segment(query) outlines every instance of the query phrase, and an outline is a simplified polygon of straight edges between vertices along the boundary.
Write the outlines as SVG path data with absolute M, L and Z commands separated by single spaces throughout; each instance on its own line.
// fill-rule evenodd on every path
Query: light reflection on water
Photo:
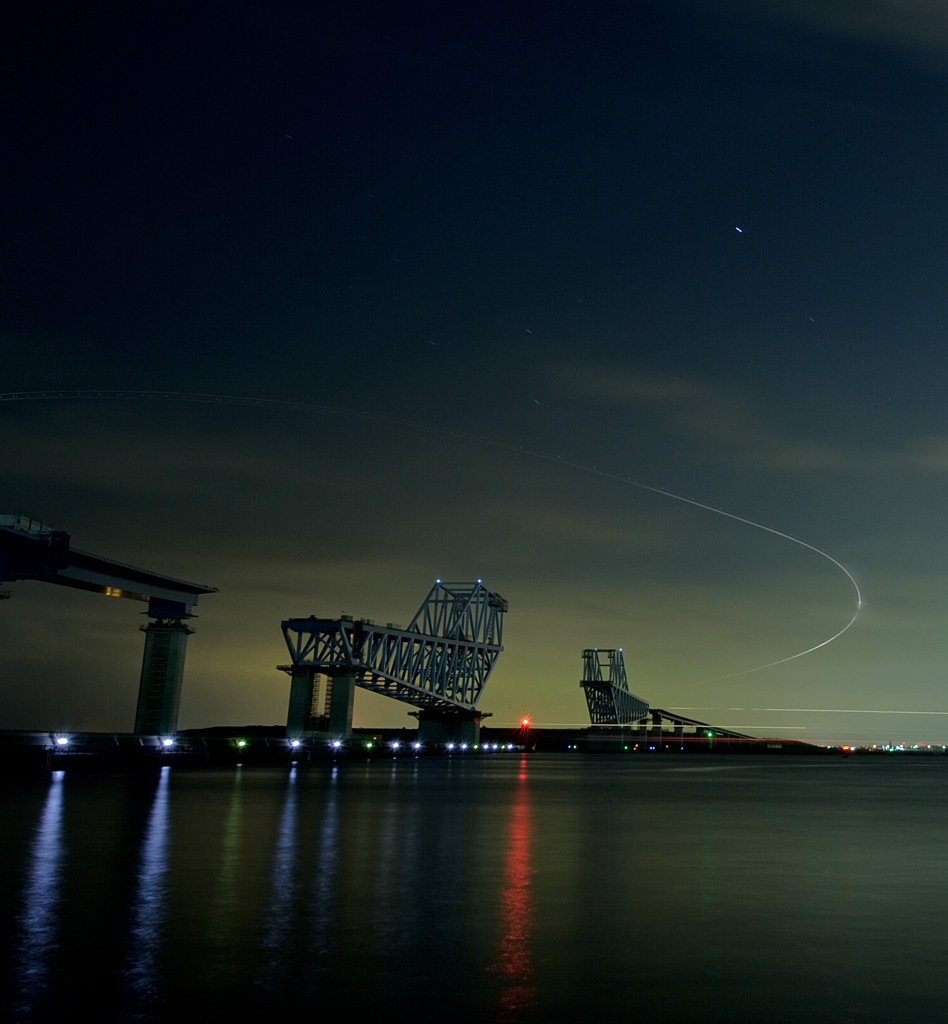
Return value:
M 94 997 L 97 1020 L 171 1020 L 186 1002 L 193 1014 L 264 1019 L 273 1011 L 336 1014 L 359 1009 L 398 1019 L 502 1020 L 516 1024 L 581 1015 L 660 1014 L 664 1020 L 753 1021 L 939 1019 L 948 991 L 946 844 L 948 837 L 948 760 L 934 758 L 902 761 L 765 758 L 715 760 L 512 757 L 407 760 L 194 772 L 166 768 L 150 780 L 52 773 L 41 785 L 5 785 L 5 809 L 33 823 L 7 876 L 18 886 L 15 911 L 2 927 L 9 955 L 0 1019 L 46 1019 Z
M 269 897 L 264 907 L 264 921 L 261 951 L 265 958 L 260 969 L 260 985 L 276 992 L 283 978 L 281 969 L 292 934 L 294 905 L 298 899 L 296 879 L 297 819 L 297 766 L 293 765 L 289 772 L 273 857 Z
M 164 928 L 167 912 L 165 879 L 168 867 L 168 821 L 169 817 L 168 792 L 171 769 L 165 766 L 161 768 L 141 846 L 141 858 L 136 887 L 132 897 L 126 972 L 129 984 L 136 996 L 146 1005 L 153 1004 L 158 994 L 157 967 L 164 939 Z
M 30 853 L 27 880 L 24 888 L 19 926 L 20 934 L 17 946 L 17 983 L 18 987 L 17 1012 L 27 1018 L 33 1011 L 36 1000 L 46 992 L 51 958 L 57 947 L 61 872 L 64 853 L 62 833 L 64 771 L 53 771 Z
M 340 853 L 340 829 L 338 799 L 338 765 L 333 765 L 316 840 L 317 855 L 313 863 L 308 903 L 308 916 L 310 924 L 307 930 L 307 947 L 317 957 L 329 954 L 327 938 L 332 934 L 335 916 L 335 897 L 338 881 Z
M 531 863 L 532 826 L 528 784 L 528 759 L 524 755 L 521 759 L 518 781 L 511 804 L 500 915 L 503 932 L 496 961 L 488 969 L 504 978 L 504 985 L 500 994 L 500 1019 L 505 1020 L 515 1019 L 517 1012 L 533 1006 L 537 1000 L 532 981 L 531 947 L 530 943 L 533 914 L 531 884 L 533 869 Z

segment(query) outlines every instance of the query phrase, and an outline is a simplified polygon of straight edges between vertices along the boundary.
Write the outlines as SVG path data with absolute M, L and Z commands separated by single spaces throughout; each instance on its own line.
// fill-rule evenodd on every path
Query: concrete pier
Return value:
M 344 675 L 332 675 L 331 686 L 329 732 L 333 738 L 343 740 L 350 738 L 352 734 L 352 724 L 354 700 L 356 681 L 352 674 Z
M 290 692 L 287 719 L 287 736 L 291 739 L 300 739 L 309 730 L 315 701 L 316 671 L 312 666 L 296 665 L 287 668 L 291 676 Z
M 171 735 L 176 731 L 184 667 L 187 638 L 193 631 L 180 619 L 158 619 L 141 628 L 146 635 L 134 732 L 139 735 Z
M 423 710 L 417 713 L 418 723 L 418 739 L 424 746 L 437 746 L 452 743 L 460 744 L 465 743 L 471 746 L 480 742 L 481 722 L 483 714 L 467 714 L 452 712 L 442 712 Z

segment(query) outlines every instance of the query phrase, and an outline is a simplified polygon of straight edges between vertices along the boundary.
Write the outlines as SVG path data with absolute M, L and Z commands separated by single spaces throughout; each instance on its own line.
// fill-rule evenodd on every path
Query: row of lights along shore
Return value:
M 493 743 L 473 744 L 449 742 L 438 746 L 433 749 L 442 749 L 449 753 L 456 752 L 478 751 L 483 752 L 497 752 L 508 751 L 518 749 L 515 743 Z M 423 744 L 418 741 L 404 743 L 396 740 L 388 743 L 388 747 L 394 754 L 403 749 L 419 752 L 423 749 Z M 340 739 L 330 741 L 329 746 L 335 751 L 341 750 L 344 745 Z M 376 744 L 372 741 L 366 741 L 363 745 L 364 749 L 368 751 L 374 749 Z M 300 741 L 295 740 L 290 744 L 293 749 L 301 746 Z
M 448 742 L 441 745 L 436 745 L 433 749 L 441 748 L 448 753 L 473 751 L 488 752 L 500 752 L 518 749 L 515 743 L 484 743 Z M 423 745 L 419 740 L 404 744 L 398 740 L 392 740 L 388 745 L 394 756 L 404 747 L 416 754 L 423 750 Z M 73 740 L 68 734 L 52 734 L 53 749 L 66 750 Z M 170 754 L 176 742 L 174 737 L 157 737 L 159 747 Z M 294 752 L 313 748 L 304 745 L 302 739 L 295 738 L 287 740 L 287 747 Z M 342 739 L 333 739 L 327 742 L 329 747 L 334 753 L 343 751 L 344 745 Z M 530 727 L 530 718 L 526 716 L 520 719 L 521 732 L 525 733 Z M 240 738 L 232 741 L 239 750 L 245 749 L 248 745 L 247 739 Z M 362 745 L 367 752 L 375 749 L 375 740 L 367 740 Z
M 488 752 L 507 751 L 517 749 L 514 743 L 492 743 L 474 744 L 449 742 L 441 745 L 446 752 L 457 752 L 475 751 Z M 388 746 L 395 754 L 404 748 L 419 753 L 423 748 L 423 744 L 418 741 L 403 743 L 398 740 L 389 742 Z M 53 744 L 56 749 L 64 750 L 70 746 L 72 740 L 71 736 L 59 734 L 53 737 Z M 171 737 L 161 737 L 157 745 L 166 750 L 171 750 L 175 745 L 175 739 Z M 300 739 L 287 740 L 288 748 L 295 751 L 308 748 Z M 328 740 L 328 747 L 334 751 L 340 751 L 346 746 L 341 739 Z M 233 744 L 239 749 L 244 749 L 249 745 L 246 739 L 235 739 Z M 373 750 L 376 745 L 374 741 L 367 741 L 362 745 L 365 750 Z
M 52 737 L 54 747 L 63 750 L 69 747 L 72 742 L 72 737 L 64 734 L 57 734 Z M 172 737 L 161 737 L 158 744 L 167 751 L 174 746 L 176 740 Z M 245 745 L 244 741 L 239 741 L 238 745 Z
M 502 753 L 520 749 L 515 743 L 491 743 L 471 744 L 464 742 L 448 742 L 444 744 L 432 745 L 426 748 L 420 741 L 404 742 L 398 740 L 378 743 L 370 740 L 360 745 L 367 754 L 375 751 L 377 747 L 384 749 L 386 745 L 394 758 L 404 751 L 416 756 L 424 749 L 434 752 L 443 752 L 448 754 L 473 752 L 486 753 Z M 347 744 L 338 738 L 328 741 L 327 746 L 333 755 L 353 750 L 354 744 Z M 290 751 L 302 753 L 315 748 L 298 739 L 287 740 Z M 236 746 L 240 749 L 246 748 L 247 744 L 246 740 L 236 740 Z

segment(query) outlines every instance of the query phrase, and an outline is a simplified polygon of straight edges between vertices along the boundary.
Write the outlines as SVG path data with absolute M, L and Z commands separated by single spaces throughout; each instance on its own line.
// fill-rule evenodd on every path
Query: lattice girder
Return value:
M 580 684 L 584 691 L 592 724 L 630 724 L 648 716 L 649 704 L 629 691 L 622 650 L 608 649 L 588 649 L 583 652 L 583 679 Z
M 507 609 L 507 601 L 486 589 L 482 583 L 444 584 L 437 582 L 406 631 L 392 626 L 380 627 L 366 620 L 309 618 L 285 620 L 282 625 L 285 640 L 294 665 L 309 665 L 322 672 L 351 675 L 358 685 L 426 709 L 473 711 L 502 648 L 502 615 Z

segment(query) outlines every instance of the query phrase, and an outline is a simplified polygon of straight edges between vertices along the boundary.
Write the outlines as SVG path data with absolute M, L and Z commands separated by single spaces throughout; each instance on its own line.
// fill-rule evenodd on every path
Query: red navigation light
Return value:
M 520 723 L 522 729 L 527 729 L 530 725 L 530 719 L 527 715 L 521 718 Z

